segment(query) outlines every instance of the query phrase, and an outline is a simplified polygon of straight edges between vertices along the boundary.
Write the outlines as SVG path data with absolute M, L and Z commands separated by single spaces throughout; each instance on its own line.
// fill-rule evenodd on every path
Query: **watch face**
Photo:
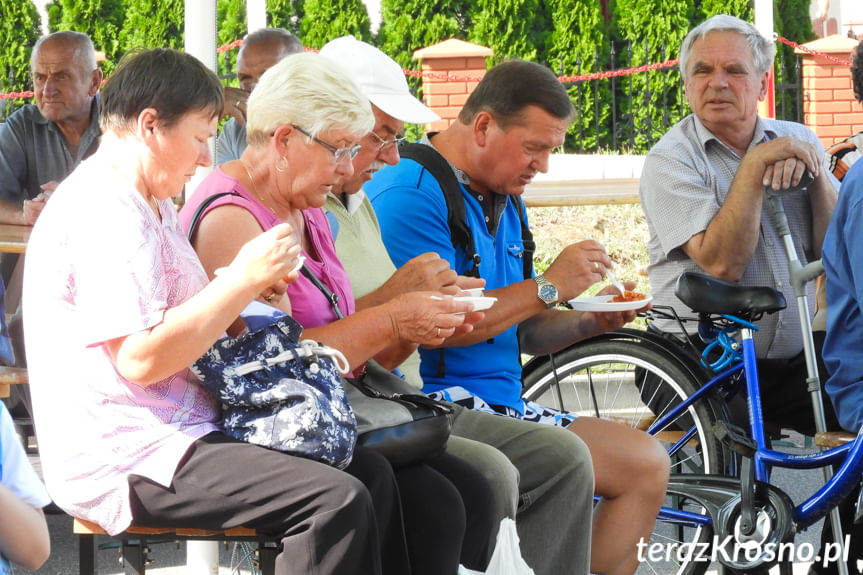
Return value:
M 547 302 L 555 302 L 558 296 L 557 289 L 552 285 L 544 285 L 539 287 L 539 296 L 542 301 Z

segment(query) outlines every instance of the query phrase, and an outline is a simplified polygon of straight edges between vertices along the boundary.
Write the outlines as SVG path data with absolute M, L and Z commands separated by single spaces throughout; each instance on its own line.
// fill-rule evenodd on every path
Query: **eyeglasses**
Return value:
M 381 152 L 385 149 L 391 146 L 397 146 L 401 143 L 406 140 L 406 136 L 403 135 L 397 136 L 389 140 L 382 139 L 376 132 L 372 131 L 368 133 L 375 137 L 373 138 L 378 139 L 379 145 L 377 149 L 377 153 Z
M 354 159 L 361 149 L 361 145 L 358 144 L 350 147 L 337 148 L 326 142 L 312 135 L 302 128 L 295 124 L 292 124 L 292 127 L 326 149 L 333 154 L 333 158 L 334 164 L 346 159 L 350 161 Z

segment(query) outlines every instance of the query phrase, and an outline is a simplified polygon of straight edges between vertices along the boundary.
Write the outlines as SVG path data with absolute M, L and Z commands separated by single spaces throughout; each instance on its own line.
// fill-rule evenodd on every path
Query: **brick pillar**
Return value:
M 804 123 L 818 135 L 823 145 L 827 147 L 863 129 L 863 106 L 855 100 L 851 80 L 849 67 L 818 56 L 814 56 L 798 48 L 794 51 L 802 56 L 803 75 Z M 817 52 L 850 62 L 852 53 L 858 44 L 857 40 L 838 35 L 833 35 L 807 43 L 805 47 Z
M 423 98 L 425 103 L 441 117 L 440 121 L 426 126 L 427 131 L 439 131 L 445 129 L 454 121 L 469 95 L 486 72 L 486 59 L 494 54 L 492 49 L 456 39 L 450 39 L 437 44 L 417 50 L 413 54 L 413 58 L 421 61 Z

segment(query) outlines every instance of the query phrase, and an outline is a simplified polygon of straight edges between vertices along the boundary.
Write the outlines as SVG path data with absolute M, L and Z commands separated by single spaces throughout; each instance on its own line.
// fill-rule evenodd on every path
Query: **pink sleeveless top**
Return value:
M 328 287 L 338 297 L 340 310 L 344 316 L 355 312 L 354 300 L 348 276 L 337 256 L 331 230 L 324 211 L 319 208 L 309 208 L 302 211 L 308 242 L 314 247 L 315 255 L 303 250 L 306 267 Z M 205 199 L 219 193 L 233 193 L 237 195 L 226 195 L 215 200 L 204 210 L 203 217 L 211 210 L 224 205 L 236 205 L 249 211 L 265 232 L 281 222 L 274 214 L 236 180 L 218 167 L 204 179 L 180 211 L 180 223 L 187 233 L 194 213 Z M 301 274 L 299 279 L 287 288 L 292 308 L 292 317 L 305 327 L 310 328 L 329 324 L 338 318 L 329 301 L 324 295 L 308 278 Z

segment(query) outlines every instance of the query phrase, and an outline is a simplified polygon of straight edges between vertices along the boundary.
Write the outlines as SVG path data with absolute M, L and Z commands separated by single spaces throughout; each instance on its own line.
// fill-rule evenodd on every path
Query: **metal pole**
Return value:
M 821 391 L 821 384 L 816 361 L 816 353 L 811 328 L 811 319 L 806 292 L 806 284 L 814 279 L 824 270 L 820 260 L 810 262 L 804 266 L 799 260 L 789 228 L 780 193 L 765 189 L 766 206 L 783 243 L 788 261 L 791 281 L 798 304 L 798 312 L 802 332 L 809 337 L 804 337 L 804 354 L 807 371 L 807 387 L 810 395 L 816 432 L 827 431 Z M 834 506 L 829 515 L 834 541 L 841 544 L 845 541 L 838 508 Z M 837 570 L 840 575 L 848 575 L 848 565 L 843 561 L 836 561 Z M 822 473 L 825 483 L 831 478 L 833 472 L 830 466 L 822 467 Z
M 266 0 L 246 0 L 247 25 L 247 29 L 249 33 L 253 32 L 259 29 L 266 28 L 267 26 Z
M 217 74 L 216 31 L 217 11 L 216 0 L 186 0 L 184 12 L 185 40 L 185 51 L 196 57 Z M 186 541 L 187 555 L 186 575 L 218 575 L 218 541 Z M 204 177 L 208 175 L 212 169 L 212 165 L 206 168 L 199 168 L 187 186 L 184 194 L 191 194 Z M 209 143 L 212 158 L 215 154 L 215 141 L 211 138 Z
M 217 74 L 217 54 L 216 23 L 217 15 L 216 0 L 185 0 L 185 51 L 197 58 Z M 199 168 L 192 179 L 186 186 L 184 196 L 191 195 L 197 186 L 212 170 L 212 165 L 205 168 Z M 212 137 L 209 141 L 211 156 L 215 158 L 215 141 Z
M 754 5 L 754 25 L 760 31 L 763 36 L 771 41 L 774 41 L 773 0 L 755 0 Z M 772 65 L 771 67 L 768 79 L 768 84 L 767 93 L 765 99 L 759 103 L 758 109 L 760 116 L 771 118 L 775 118 L 775 80 Z

